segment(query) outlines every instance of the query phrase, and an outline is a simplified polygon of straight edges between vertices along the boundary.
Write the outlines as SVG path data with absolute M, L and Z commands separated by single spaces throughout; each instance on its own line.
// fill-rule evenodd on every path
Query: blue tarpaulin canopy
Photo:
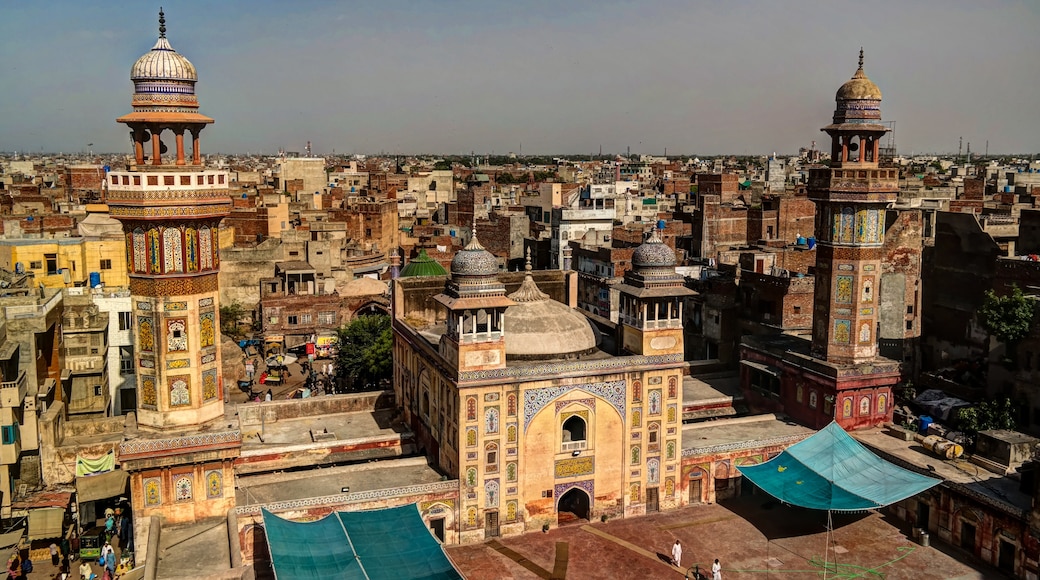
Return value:
M 807 439 L 793 445 L 776 457 L 759 465 L 738 467 L 739 471 L 755 485 L 785 503 L 806 508 L 834 511 L 858 511 L 882 507 L 923 492 L 942 481 L 899 467 L 880 458 L 850 436 L 837 423 L 833 422 Z
M 461 576 L 447 557 L 441 545 L 426 526 L 415 504 L 399 507 L 357 512 L 336 512 L 320 520 L 311 522 L 293 522 L 279 517 L 266 510 L 261 511 L 276 580 L 306 579 L 382 580 L 462 580 Z

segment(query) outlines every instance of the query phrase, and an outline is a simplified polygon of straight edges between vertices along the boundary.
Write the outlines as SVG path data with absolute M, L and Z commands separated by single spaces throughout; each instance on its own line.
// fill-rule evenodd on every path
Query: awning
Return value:
M 807 439 L 793 445 L 776 457 L 759 465 L 737 467 L 741 474 L 761 489 L 785 503 L 805 508 L 836 511 L 859 511 L 883 507 L 915 495 L 939 484 L 941 480 L 925 476 L 899 467 L 880 458 L 846 433 L 835 421 Z
M 24 533 L 24 530 L 18 528 L 18 530 L 2 534 L 0 534 L 0 550 L 3 550 L 19 544 Z
M 78 500 L 81 503 L 115 497 L 126 494 L 129 473 L 121 470 L 117 470 L 96 475 L 76 478 L 76 485 Z
M 63 536 L 63 527 L 65 510 L 60 508 L 45 508 L 30 511 L 28 518 L 29 540 L 59 538 Z
M 309 522 L 294 522 L 280 518 L 266 510 L 262 511 L 266 537 L 276 579 L 281 580 L 312 579 L 378 580 L 459 580 L 463 578 L 447 557 L 441 545 L 426 526 L 416 504 L 398 507 L 357 512 L 335 512 L 320 520 Z

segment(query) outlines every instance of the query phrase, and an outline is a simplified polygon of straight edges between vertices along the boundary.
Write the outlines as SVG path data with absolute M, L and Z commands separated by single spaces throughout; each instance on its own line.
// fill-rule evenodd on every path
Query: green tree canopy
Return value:
M 987 291 L 982 305 L 979 310 L 984 327 L 1001 341 L 1009 345 L 1008 352 L 1013 352 L 1013 345 L 1026 336 L 1030 331 L 1036 309 L 1034 300 L 1026 295 L 1016 286 L 1012 286 L 1012 291 L 1009 295 L 1000 296 L 991 290 Z
M 241 326 L 242 319 L 246 317 L 248 313 L 244 307 L 237 301 L 233 301 L 228 304 L 220 306 L 220 328 L 222 333 L 237 340 L 244 336 Z
M 1006 397 L 1002 399 L 983 401 L 977 405 L 959 410 L 957 424 L 973 441 L 978 432 L 993 429 L 1015 430 L 1016 426 L 1015 417 L 1017 412 L 1015 404 Z
M 386 315 L 364 315 L 356 318 L 338 330 L 338 350 L 336 360 L 336 367 L 338 376 L 345 379 L 352 390 L 378 389 L 381 381 L 390 379 L 392 371 L 392 346 L 393 342 L 390 317 Z

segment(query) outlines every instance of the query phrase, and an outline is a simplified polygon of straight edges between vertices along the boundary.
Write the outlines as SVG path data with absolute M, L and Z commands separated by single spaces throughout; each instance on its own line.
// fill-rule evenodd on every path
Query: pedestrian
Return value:
M 681 545 L 680 540 L 676 539 L 671 551 L 672 557 L 672 563 L 676 566 L 681 567 L 682 548 Z
M 95 576 L 90 565 L 89 561 L 83 560 L 79 568 L 79 572 L 81 580 L 92 580 Z
M 721 575 L 721 566 L 718 559 L 715 559 L 712 566 L 712 570 L 713 580 L 721 580 L 722 576 Z
M 115 523 L 114 512 L 106 514 L 105 525 L 105 533 L 106 541 L 110 541 L 115 532 Z
M 104 573 L 106 580 L 113 580 L 115 576 L 116 562 L 116 558 L 114 553 L 111 549 L 108 553 L 105 558 L 105 562 Z
M 265 402 L 269 402 L 273 400 L 273 393 L 271 389 L 268 389 L 265 395 Z
M 52 565 L 56 567 L 60 566 L 61 558 L 61 551 L 58 545 L 52 542 L 49 546 L 49 550 L 50 552 Z
M 333 364 L 330 362 L 326 364 L 326 373 L 329 377 L 333 376 Z

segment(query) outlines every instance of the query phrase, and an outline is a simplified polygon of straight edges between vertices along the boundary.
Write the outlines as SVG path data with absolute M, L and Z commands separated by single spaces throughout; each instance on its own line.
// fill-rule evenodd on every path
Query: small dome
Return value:
M 672 267 L 676 265 L 676 256 L 674 251 L 662 241 L 656 231 L 632 253 L 632 267 L 639 268 Z
M 860 54 L 859 67 L 851 79 L 842 85 L 836 93 L 836 101 L 851 100 L 881 100 L 882 96 L 880 89 L 868 78 L 863 69 L 863 52 L 861 48 Z
M 425 248 L 421 248 L 418 255 L 407 264 L 401 271 L 398 277 L 446 276 L 447 272 L 440 264 L 428 256 Z
M 163 13 L 160 9 L 159 22 L 159 37 L 152 49 L 137 60 L 131 69 L 131 80 L 136 81 L 163 80 L 196 82 L 198 79 L 196 69 L 189 60 L 175 51 L 171 46 L 166 38 L 165 18 Z
M 453 276 L 496 276 L 499 271 L 497 258 L 480 244 L 475 233 L 470 243 L 456 254 L 451 263 L 451 272 Z

